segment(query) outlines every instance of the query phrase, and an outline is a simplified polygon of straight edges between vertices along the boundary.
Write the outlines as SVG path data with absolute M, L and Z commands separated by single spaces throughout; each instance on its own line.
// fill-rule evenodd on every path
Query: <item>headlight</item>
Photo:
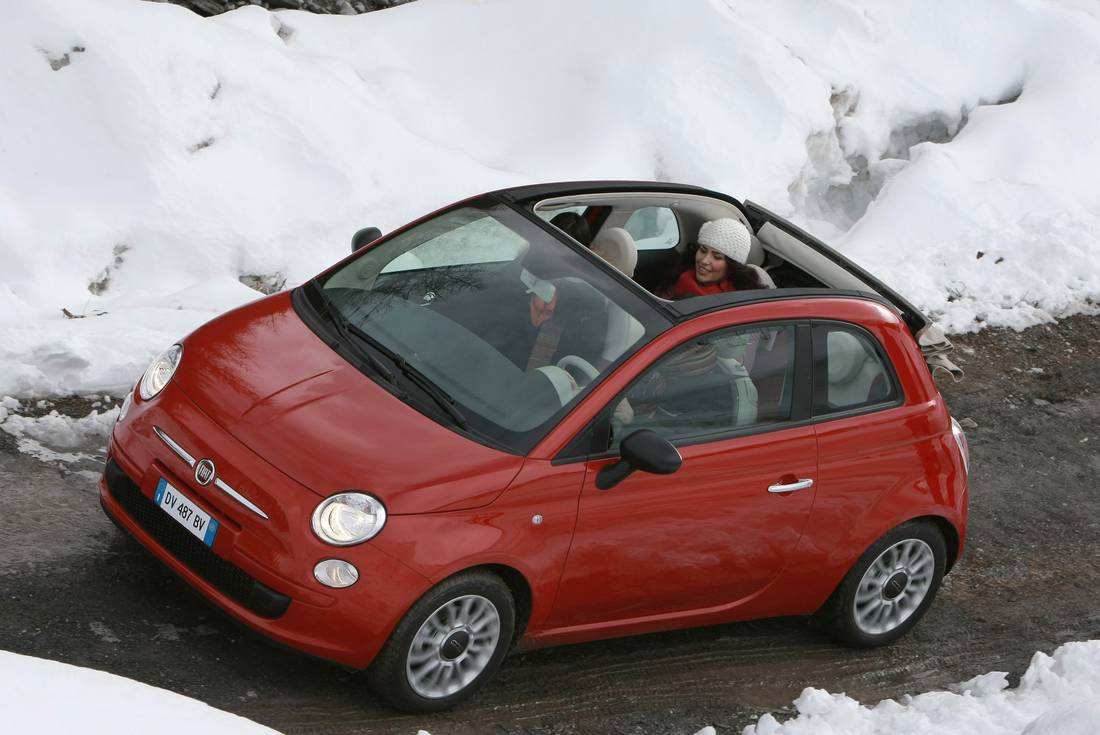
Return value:
M 376 499 L 366 494 L 355 492 L 348 492 L 334 495 L 322 501 L 312 515 L 312 529 L 323 542 L 339 546 L 346 546 L 361 543 L 375 536 L 384 526 L 386 519 L 385 507 Z
M 171 379 L 182 358 L 182 346 L 177 344 L 166 350 L 153 361 L 141 379 L 139 386 L 139 393 L 142 399 L 148 401 L 155 397 Z

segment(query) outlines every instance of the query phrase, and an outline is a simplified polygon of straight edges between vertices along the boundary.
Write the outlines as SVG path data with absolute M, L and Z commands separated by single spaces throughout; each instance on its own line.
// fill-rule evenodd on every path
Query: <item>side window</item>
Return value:
M 887 367 L 884 354 L 870 334 L 856 327 L 833 323 L 818 324 L 813 326 L 813 339 L 815 363 L 814 398 L 814 415 L 819 416 L 898 400 L 900 394 L 892 373 Z
M 680 243 L 681 237 L 678 219 L 671 208 L 654 206 L 642 208 L 634 211 L 623 227 L 634 237 L 638 250 L 661 250 L 674 248 Z
M 795 325 L 735 327 L 706 335 L 676 348 L 658 361 L 615 401 L 612 422 L 612 449 L 625 436 L 641 428 L 654 430 L 671 441 L 687 440 L 786 421 L 791 418 L 795 356 Z

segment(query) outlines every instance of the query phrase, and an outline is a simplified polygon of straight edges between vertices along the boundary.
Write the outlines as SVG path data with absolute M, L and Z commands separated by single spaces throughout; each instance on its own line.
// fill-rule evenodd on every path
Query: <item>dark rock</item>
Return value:
M 403 4 L 412 0 L 151 0 L 157 2 L 171 2 L 185 7 L 202 16 L 212 16 L 247 5 L 256 5 L 273 10 L 290 9 L 329 14 L 353 14 L 367 12 Z
M 273 294 L 282 290 L 286 284 L 286 277 L 280 273 L 275 273 L 271 274 L 244 274 L 240 275 L 238 280 L 244 285 L 255 290 L 267 295 Z

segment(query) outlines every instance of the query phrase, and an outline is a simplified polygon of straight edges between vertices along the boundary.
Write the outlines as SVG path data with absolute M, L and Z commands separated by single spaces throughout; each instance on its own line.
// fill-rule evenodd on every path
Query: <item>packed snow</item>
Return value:
M 81 667 L 0 651 L 0 708 L 3 712 L 4 731 L 10 733 L 109 735 L 130 732 L 154 732 L 164 735 L 192 735 L 198 731 L 208 735 L 270 735 L 277 732 L 240 717 L 214 709 L 199 701 L 122 677 Z
M 806 688 L 795 702 L 799 715 L 781 724 L 769 714 L 761 718 L 756 725 L 745 728 L 743 735 L 940 735 L 946 733 L 972 735 L 1094 735 L 1100 728 L 1100 640 L 1061 645 L 1052 655 L 1036 653 L 1016 689 L 1009 688 L 1005 672 L 991 672 L 957 685 L 954 691 L 929 692 L 898 701 L 885 700 L 870 708 L 842 694 L 831 694 L 820 689 Z
M 324 16 L 248 7 L 206 20 L 178 6 L 132 0 L 36 0 L 0 8 L 0 311 L 0 396 L 127 391 L 153 356 L 210 317 L 261 295 L 246 284 L 276 287 L 302 282 L 347 252 L 350 234 L 366 224 L 388 229 L 458 198 L 503 186 L 551 180 L 632 178 L 690 182 L 751 199 L 801 222 L 899 289 L 953 332 L 993 325 L 1020 327 L 1094 307 L 1100 296 L 1100 190 L 1093 179 L 1100 166 L 1100 6 L 1087 0 L 975 0 L 968 2 L 837 0 L 807 4 L 801 0 L 566 0 L 520 3 L 509 0 L 426 0 L 362 16 Z

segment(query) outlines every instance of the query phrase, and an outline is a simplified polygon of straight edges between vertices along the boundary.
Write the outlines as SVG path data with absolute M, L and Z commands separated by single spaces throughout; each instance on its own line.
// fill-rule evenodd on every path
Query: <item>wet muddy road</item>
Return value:
M 958 361 L 968 372 L 963 383 L 941 385 L 956 417 L 977 424 L 968 429 L 972 458 L 970 543 L 927 617 L 907 638 L 887 649 L 860 652 L 839 648 L 798 618 L 740 624 L 537 651 L 510 657 L 495 681 L 471 703 L 449 714 L 411 717 L 394 713 L 370 698 L 359 676 L 273 647 L 220 615 L 112 525 L 101 513 L 88 463 L 55 464 L 20 455 L 11 439 L 0 431 L 0 648 L 100 669 L 180 692 L 289 733 L 498 733 L 692 733 L 710 723 L 723 733 L 737 732 L 764 711 L 785 712 L 804 686 L 815 685 L 870 701 L 945 686 L 993 669 L 1021 673 L 1035 650 L 1050 650 L 1062 642 L 1100 636 L 1100 319 L 1081 317 L 1020 333 L 992 332 L 956 339 Z

